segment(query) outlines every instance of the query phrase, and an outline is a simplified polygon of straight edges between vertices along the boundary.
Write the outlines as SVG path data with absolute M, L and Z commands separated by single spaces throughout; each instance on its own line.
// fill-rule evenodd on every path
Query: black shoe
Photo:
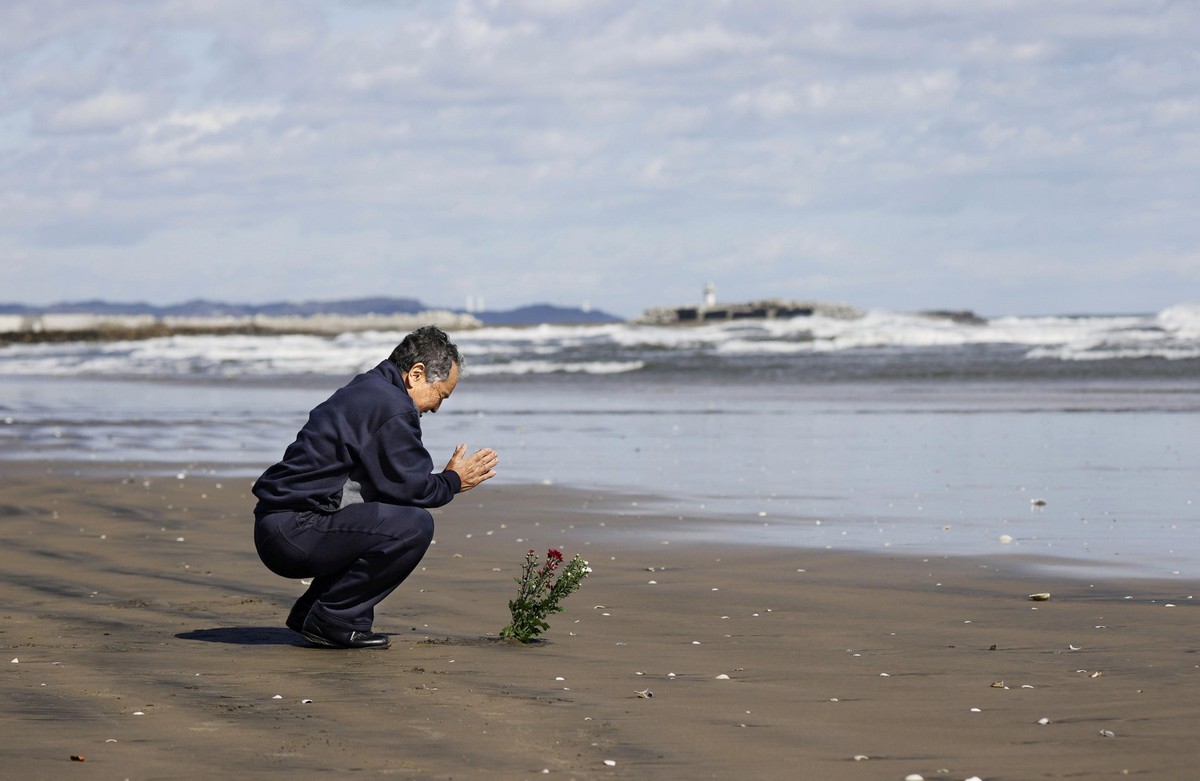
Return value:
M 367 631 L 346 630 L 319 623 L 311 613 L 304 622 L 300 632 L 305 639 L 312 643 L 323 647 L 340 648 L 386 648 L 390 644 L 387 636 Z
M 312 602 L 304 603 L 297 601 L 290 611 L 285 623 L 288 628 L 298 633 L 302 633 L 305 620 L 312 607 Z

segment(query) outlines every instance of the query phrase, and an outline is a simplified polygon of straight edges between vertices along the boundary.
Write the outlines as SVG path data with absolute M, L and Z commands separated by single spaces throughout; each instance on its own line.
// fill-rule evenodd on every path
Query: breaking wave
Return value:
M 914 359 L 935 354 L 942 363 L 958 354 L 967 359 L 984 348 L 1006 348 L 1016 361 L 1076 363 L 1152 359 L 1175 362 L 1200 359 L 1200 303 L 1174 306 L 1154 315 L 1011 317 L 987 319 L 964 316 L 873 311 L 853 320 L 815 316 L 773 321 L 740 321 L 689 326 L 656 326 L 625 323 L 581 326 L 491 327 L 453 333 L 466 358 L 469 373 L 496 377 L 555 374 L 604 375 L 702 366 L 712 361 L 760 358 L 777 362 L 802 361 L 807 356 L 882 354 Z M 0 349 L 0 373 L 15 375 L 50 375 L 248 378 L 310 375 L 345 376 L 369 368 L 385 357 L 404 334 L 390 331 L 364 331 L 334 336 L 273 335 L 174 336 L 142 340 L 11 345 Z

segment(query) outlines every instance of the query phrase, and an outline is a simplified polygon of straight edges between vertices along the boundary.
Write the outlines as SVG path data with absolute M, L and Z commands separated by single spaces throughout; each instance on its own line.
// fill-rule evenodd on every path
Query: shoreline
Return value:
M 877 529 L 876 522 L 865 517 L 812 517 L 747 510 L 702 509 L 706 502 L 686 502 L 683 498 L 669 495 L 552 483 L 488 483 L 488 492 L 527 494 L 586 515 L 605 513 L 617 523 L 622 547 L 667 543 L 684 545 L 770 549 L 876 557 L 980 559 L 1036 576 L 1070 580 L 1150 580 L 1184 584 L 1200 580 L 1192 570 L 1184 571 L 1190 560 L 1171 550 L 1170 557 L 1146 551 L 1123 551 L 1124 559 L 1108 558 L 1085 548 L 1086 556 L 1067 546 L 1072 540 L 1049 543 L 1037 538 L 1002 540 L 987 535 L 957 540 L 950 532 L 969 526 L 961 522 L 941 527 L 936 523 L 922 528 L 940 528 L 944 536 L 917 542 L 911 533 L 896 532 L 898 540 L 864 544 L 865 530 Z M 14 477 L 40 479 L 46 471 L 55 475 L 105 479 L 206 480 L 250 487 L 265 465 L 171 461 L 133 461 L 61 458 L 48 456 L 39 459 L 0 461 Z M 833 536 L 838 528 L 859 528 L 856 536 Z M 827 533 L 814 539 L 815 528 Z M 255 500 L 247 494 L 251 509 Z
M 97 475 L 73 463 L 5 464 L 9 479 L 0 485 L 3 679 L 6 768 L 16 777 L 52 777 L 89 767 L 89 777 L 188 778 L 201 772 L 239 777 L 355 770 L 411 778 L 840 778 L 930 778 L 1190 777 L 1200 753 L 1192 739 L 1192 688 L 1200 672 L 1194 617 L 1196 580 L 1051 577 L 1010 558 L 855 553 L 639 540 L 623 533 L 638 523 L 665 530 L 660 518 L 610 512 L 613 495 L 552 487 L 482 486 L 436 512 L 437 540 L 418 569 L 377 611 L 376 629 L 392 636 L 387 651 L 327 651 L 309 648 L 281 624 L 300 584 L 272 575 L 258 562 L 250 536 L 250 481 L 189 473 L 185 479 L 142 476 L 135 464 L 121 464 L 122 477 Z M 552 547 L 588 558 L 594 571 L 539 643 L 527 646 L 497 640 L 523 553 Z M 1051 592 L 1049 602 L 1029 602 L 1034 592 Z

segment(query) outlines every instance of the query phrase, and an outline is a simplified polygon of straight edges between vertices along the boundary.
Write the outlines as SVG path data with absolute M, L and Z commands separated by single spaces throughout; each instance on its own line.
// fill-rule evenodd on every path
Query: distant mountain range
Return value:
M 354 316 L 412 314 L 438 309 L 472 315 L 486 325 L 579 324 L 622 322 L 623 318 L 597 310 L 563 307 L 546 304 L 535 304 L 510 310 L 469 312 L 459 309 L 432 307 L 412 298 L 373 297 L 356 299 L 329 301 L 277 302 L 262 304 L 237 304 L 199 299 L 162 307 L 140 302 L 129 303 L 92 300 L 59 303 L 43 306 L 0 303 L 0 314 L 31 316 L 50 314 L 85 314 L 107 316 L 190 317 L 251 317 L 257 315 L 276 317 L 302 317 L 316 315 Z

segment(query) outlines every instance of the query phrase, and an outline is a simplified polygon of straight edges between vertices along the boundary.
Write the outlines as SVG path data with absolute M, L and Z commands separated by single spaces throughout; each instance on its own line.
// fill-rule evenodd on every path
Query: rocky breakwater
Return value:
M 424 325 L 433 324 L 447 330 L 461 330 L 481 327 L 482 322 L 472 315 L 444 310 L 430 310 L 412 313 L 345 315 L 339 314 L 215 316 L 171 316 L 70 313 L 51 313 L 31 315 L 0 315 L 0 343 L 22 343 L 140 339 L 177 335 L 241 334 L 303 334 L 326 335 L 360 331 L 409 331 Z
M 849 320 L 861 318 L 865 313 L 849 304 L 814 301 L 792 301 L 780 299 L 765 299 L 738 303 L 708 303 L 676 307 L 657 307 L 648 309 L 637 319 L 637 323 L 657 325 L 685 325 L 715 323 L 738 320 L 766 320 L 818 316 Z

